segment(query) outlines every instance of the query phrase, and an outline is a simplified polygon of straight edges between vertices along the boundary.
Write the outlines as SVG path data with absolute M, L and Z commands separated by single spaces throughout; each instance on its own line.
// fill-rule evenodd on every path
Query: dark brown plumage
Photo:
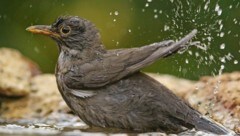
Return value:
M 56 77 L 59 90 L 69 107 L 85 122 L 90 126 L 111 127 L 143 131 L 154 131 L 159 130 L 167 132 L 179 132 L 184 131 L 184 127 L 189 128 L 193 128 L 217 134 L 228 134 L 228 130 L 204 117 L 197 111 L 192 108 L 186 103 L 161 84 L 150 77 L 140 72 L 140 69 L 149 65 L 159 59 L 170 55 L 187 46 L 183 45 L 196 35 L 196 30 L 194 30 L 178 42 L 170 40 L 165 41 L 138 48 L 107 50 L 104 49 L 98 31 L 92 23 L 84 19 L 77 17 L 60 17 L 52 26 L 31 26 L 26 30 L 36 33 L 44 34 L 53 38 L 58 44 L 60 52 L 56 69 Z

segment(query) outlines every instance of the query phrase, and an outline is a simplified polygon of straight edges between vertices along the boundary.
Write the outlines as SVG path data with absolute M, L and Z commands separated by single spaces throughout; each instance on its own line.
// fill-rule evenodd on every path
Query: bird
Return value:
M 27 28 L 26 30 L 33 33 L 46 35 L 50 37 L 56 42 L 59 49 L 59 55 L 55 70 L 56 81 L 60 93 L 67 104 L 75 114 L 79 116 L 84 122 L 90 126 L 95 126 L 103 128 L 117 128 L 141 132 L 159 131 L 169 133 L 178 133 L 193 128 L 210 133 L 219 134 L 228 134 L 229 130 L 220 124 L 206 117 L 192 107 L 186 102 L 178 97 L 169 89 L 151 77 L 140 71 L 143 68 L 150 65 L 156 61 L 175 54 L 179 51 L 188 47 L 186 44 L 196 35 L 197 30 L 195 29 L 178 41 L 170 40 L 166 40 L 139 47 L 107 50 L 101 40 L 100 32 L 92 22 L 86 19 L 76 16 L 61 16 L 56 19 L 54 23 L 50 25 L 34 25 Z

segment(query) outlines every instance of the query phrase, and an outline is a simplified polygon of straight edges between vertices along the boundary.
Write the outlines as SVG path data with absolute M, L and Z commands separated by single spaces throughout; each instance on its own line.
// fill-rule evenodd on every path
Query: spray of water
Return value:
M 190 44 L 190 46 L 194 45 L 198 48 L 190 50 L 186 48 L 178 52 L 182 54 L 187 52 L 187 58 L 184 58 L 185 65 L 179 66 L 179 72 L 186 73 L 194 73 L 189 66 L 192 64 L 203 73 L 196 72 L 201 76 L 206 74 L 203 70 L 209 70 L 212 76 L 218 76 L 222 74 L 229 66 L 239 65 L 239 58 L 234 56 L 239 56 L 240 48 L 240 40 L 239 36 L 240 32 L 240 18 L 232 18 L 230 13 L 234 13 L 236 9 L 240 8 L 240 1 L 234 0 L 224 3 L 218 0 L 216 1 L 206 0 L 200 1 L 184 0 L 170 0 L 170 1 L 163 3 L 171 7 L 172 7 L 170 14 L 165 14 L 164 15 L 165 11 L 161 9 L 154 9 L 153 18 L 157 19 L 160 18 L 167 18 L 168 21 L 164 23 L 163 31 L 168 32 L 175 34 L 182 32 L 180 36 L 175 38 L 180 38 L 186 33 L 192 29 L 198 29 L 198 34 L 196 38 Z M 212 108 L 217 99 L 215 96 L 205 107 L 207 110 L 210 117 Z M 212 89 L 212 93 L 216 95 L 219 91 L 221 83 L 220 77 L 215 84 L 214 88 Z M 154 0 L 152 1 L 147 0 L 143 11 L 146 11 L 154 2 Z M 229 40 L 229 36 L 233 38 L 239 43 L 234 43 Z M 229 52 L 228 50 L 234 47 L 236 48 L 235 52 Z M 233 30 L 238 27 L 238 31 Z M 223 4 L 229 4 L 224 6 Z

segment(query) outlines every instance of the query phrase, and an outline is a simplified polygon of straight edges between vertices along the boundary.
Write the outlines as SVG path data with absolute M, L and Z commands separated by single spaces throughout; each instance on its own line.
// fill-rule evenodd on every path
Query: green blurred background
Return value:
M 143 70 L 143 71 L 172 74 L 181 77 L 192 79 L 197 79 L 202 76 L 207 75 L 218 75 L 222 68 L 223 72 L 240 71 L 240 41 L 239 37 L 240 31 L 240 0 L 205 0 L 201 1 L 191 0 L 50 0 L 10 0 L 0 0 L 0 47 L 4 47 L 15 48 L 25 55 L 38 63 L 43 72 L 53 73 L 58 53 L 58 49 L 54 42 L 50 38 L 38 35 L 34 35 L 26 31 L 25 28 L 31 25 L 42 24 L 51 24 L 59 15 L 75 15 L 83 17 L 94 22 L 101 32 L 103 42 L 108 49 L 137 47 L 168 39 L 172 39 L 176 40 L 188 33 L 193 29 L 198 29 L 199 32 L 194 41 L 200 41 L 200 46 L 208 50 L 197 48 L 191 48 L 182 54 L 178 54 L 157 62 Z

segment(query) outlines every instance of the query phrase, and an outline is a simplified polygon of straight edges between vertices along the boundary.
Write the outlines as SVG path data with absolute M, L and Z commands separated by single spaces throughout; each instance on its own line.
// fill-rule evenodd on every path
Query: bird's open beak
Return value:
M 36 34 L 40 34 L 56 37 L 60 37 L 59 34 L 56 33 L 51 31 L 51 26 L 43 25 L 34 25 L 36 26 L 31 26 L 25 29 L 28 31 Z

